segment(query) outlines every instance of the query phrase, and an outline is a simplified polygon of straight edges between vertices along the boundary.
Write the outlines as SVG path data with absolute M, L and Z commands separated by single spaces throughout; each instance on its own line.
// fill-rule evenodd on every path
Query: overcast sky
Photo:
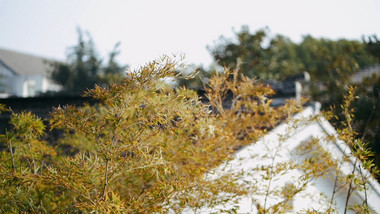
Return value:
M 239 31 L 242 25 L 248 25 L 252 33 L 267 26 L 272 34 L 282 34 L 297 42 L 301 41 L 302 36 L 309 34 L 318 38 L 322 37 L 335 40 L 340 38 L 360 40 L 363 35 L 370 35 L 377 34 L 380 38 L 380 0 L 225 0 L 115 0 L 0 0 L 0 48 L 4 48 L 62 60 L 66 58 L 67 48 L 77 43 L 77 27 L 89 32 L 92 36 L 100 56 L 106 56 L 117 42 L 121 42 L 119 61 L 135 68 L 164 54 L 172 54 L 185 53 L 187 62 L 208 67 L 213 60 L 205 46 L 214 44 L 221 35 L 233 39 L 234 32 Z

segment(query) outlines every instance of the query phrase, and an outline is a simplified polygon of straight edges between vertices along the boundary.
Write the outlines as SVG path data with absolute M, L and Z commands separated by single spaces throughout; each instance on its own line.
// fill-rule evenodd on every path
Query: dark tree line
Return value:
M 81 94 L 85 91 L 94 87 L 96 84 L 101 85 L 107 85 L 113 82 L 120 82 L 123 78 L 123 74 L 128 66 L 119 64 L 116 59 L 120 52 L 119 47 L 120 43 L 117 43 L 109 54 L 108 60 L 105 64 L 97 52 L 93 40 L 89 34 L 83 35 L 82 31 L 78 28 L 78 44 L 68 49 L 67 62 L 65 63 L 57 63 L 54 65 L 54 69 L 52 73 L 52 77 L 53 81 L 62 86 L 63 90 L 61 93 L 70 93 Z

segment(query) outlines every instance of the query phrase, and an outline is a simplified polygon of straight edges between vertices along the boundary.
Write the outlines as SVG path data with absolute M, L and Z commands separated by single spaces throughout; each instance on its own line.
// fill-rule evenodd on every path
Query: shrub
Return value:
M 238 75 L 238 70 L 228 70 L 211 78 L 206 93 L 208 103 L 202 103 L 196 92 L 183 88 L 173 90 L 162 82 L 163 78 L 177 76 L 176 69 L 181 64 L 164 56 L 162 59 L 149 63 L 132 73 L 121 83 L 104 88 L 97 86 L 85 94 L 101 101 L 98 105 L 81 107 L 71 106 L 59 107 L 51 114 L 49 128 L 62 130 L 65 134 L 58 144 L 70 145 L 77 153 L 68 155 L 61 152 L 58 147 L 52 147 L 41 139 L 46 129 L 41 120 L 30 113 L 13 114 L 11 121 L 14 128 L 1 137 L 1 143 L 6 145 L 7 150 L 0 152 L 0 196 L 0 212 L 11 212 L 74 213 L 141 213 L 164 212 L 169 210 L 180 211 L 186 207 L 198 208 L 204 205 L 204 199 L 208 198 L 214 204 L 223 203 L 247 192 L 240 186 L 233 182 L 234 177 L 227 175 L 218 179 L 206 180 L 204 174 L 230 158 L 230 154 L 245 145 L 250 144 L 281 122 L 302 109 L 302 102 L 291 101 L 282 107 L 271 107 L 271 100 L 267 97 L 274 93 L 272 89 L 253 79 Z M 218 192 L 228 192 L 227 196 L 219 196 Z

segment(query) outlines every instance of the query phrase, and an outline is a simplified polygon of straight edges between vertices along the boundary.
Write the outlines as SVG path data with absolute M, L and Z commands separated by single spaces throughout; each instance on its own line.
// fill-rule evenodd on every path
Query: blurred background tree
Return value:
M 324 39 L 316 39 L 306 35 L 298 47 L 298 56 L 301 60 L 304 69 L 310 73 L 312 81 L 311 87 L 311 91 L 313 99 L 319 101 L 323 104 L 324 108 L 328 108 L 329 106 L 341 103 L 344 94 L 348 85 L 352 83 L 351 79 L 353 74 L 360 71 L 361 68 L 374 64 L 376 61 L 370 54 L 366 52 L 364 44 L 358 41 L 341 40 L 335 41 Z
M 371 37 L 368 42 L 354 41 L 342 39 L 336 41 L 320 38 L 314 38 L 311 36 L 304 36 L 300 43 L 294 43 L 288 38 L 282 35 L 269 36 L 269 29 L 264 29 L 251 33 L 247 26 L 243 26 L 239 32 L 236 32 L 236 38 L 233 40 L 222 37 L 212 47 L 208 47 L 216 63 L 222 67 L 226 66 L 235 69 L 238 63 L 240 72 L 250 77 L 256 77 L 262 80 L 284 80 L 291 75 L 299 74 L 306 71 L 311 75 L 310 91 L 312 99 L 321 102 L 325 109 L 342 102 L 342 99 L 348 85 L 352 84 L 352 76 L 363 68 L 370 66 L 379 62 L 379 58 L 371 54 L 380 48 L 377 45 L 378 41 L 376 37 Z
M 257 77 L 261 79 L 281 79 L 288 75 L 298 73 L 300 70 L 297 56 L 295 48 L 297 46 L 284 36 L 278 35 L 273 38 L 268 38 L 268 29 L 263 29 L 251 34 L 247 26 L 243 26 L 240 32 L 235 33 L 238 41 L 234 42 L 223 37 L 221 37 L 214 47 L 207 47 L 214 58 L 215 62 L 221 66 L 227 66 L 233 69 L 236 68 L 238 61 L 240 62 L 240 68 L 241 72 L 249 77 Z M 264 44 L 269 41 L 268 45 Z
M 369 36 L 367 41 L 364 36 L 363 40 L 366 45 L 366 47 L 367 51 L 379 60 L 380 60 L 380 40 L 376 37 L 378 36 L 374 35 L 370 37 Z
M 232 41 L 223 37 L 216 43 L 214 47 L 209 47 L 210 52 L 214 58 L 215 62 L 221 66 L 236 67 L 238 62 L 240 62 L 240 69 L 242 73 L 250 77 L 255 76 L 262 80 L 284 80 L 286 77 L 306 71 L 310 73 L 312 81 L 312 96 L 314 100 L 318 100 L 326 107 L 341 101 L 344 92 L 347 85 L 351 83 L 351 76 L 361 68 L 371 65 L 377 62 L 376 58 L 369 53 L 365 44 L 359 41 L 351 41 L 343 39 L 336 41 L 325 39 L 317 39 L 310 36 L 305 36 L 299 44 L 293 42 L 288 38 L 282 35 L 269 36 L 268 29 L 259 30 L 252 34 L 247 26 L 243 26 L 240 32 L 236 32 L 236 41 Z
M 217 71 L 215 66 L 208 69 L 208 70 L 203 67 L 198 67 L 194 65 L 186 67 L 186 70 L 177 71 L 186 75 L 180 75 L 176 80 L 176 86 L 179 87 L 184 87 L 188 89 L 198 90 L 204 88 L 204 85 L 208 83 L 210 78 L 215 75 Z
M 93 88 L 95 84 L 105 85 L 114 82 L 121 81 L 123 78 L 123 74 L 128 66 L 119 64 L 116 59 L 120 52 L 118 49 L 120 43 L 117 43 L 109 55 L 107 64 L 103 65 L 103 59 L 99 57 L 95 47 L 95 45 L 89 33 L 86 34 L 86 39 L 85 37 L 80 29 L 78 29 L 78 44 L 70 48 L 67 57 L 67 63 L 56 63 L 52 75 L 52 80 L 63 87 L 63 93 L 67 93 L 82 94 L 85 90 Z
M 370 74 L 369 76 L 365 76 L 363 80 L 360 84 L 357 84 L 359 94 L 359 98 L 356 103 L 356 110 L 355 114 L 357 121 L 356 128 L 362 139 L 363 139 L 369 142 L 371 147 L 376 154 L 375 159 L 377 166 L 380 166 L 380 77 L 379 73 L 373 72 L 369 72 Z M 363 42 L 365 45 L 366 51 L 376 58 L 378 63 L 380 60 L 380 40 L 378 40 L 377 36 L 372 36 L 367 39 L 363 37 Z

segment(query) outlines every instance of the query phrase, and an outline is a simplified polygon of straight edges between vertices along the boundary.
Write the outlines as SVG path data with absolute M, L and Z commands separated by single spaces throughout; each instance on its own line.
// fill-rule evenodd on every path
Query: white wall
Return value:
M 53 91 L 57 91 L 61 90 L 61 87 L 54 83 L 49 79 L 47 75 L 38 74 L 34 75 L 18 75 L 11 71 L 0 63 L 0 96 L 6 97 L 11 96 L 26 97 L 35 96 L 42 92 Z
M 11 71 L 1 63 L 0 64 L 0 81 L 1 93 L 5 94 L 3 95 L 5 96 L 9 96 L 16 95 L 17 93 L 15 90 L 15 84 L 17 84 L 15 80 L 16 79 L 18 78 L 16 74 Z
M 44 76 L 44 79 L 43 77 L 42 83 L 41 92 L 54 91 L 58 91 L 62 90 L 62 87 L 54 83 L 48 76 Z

